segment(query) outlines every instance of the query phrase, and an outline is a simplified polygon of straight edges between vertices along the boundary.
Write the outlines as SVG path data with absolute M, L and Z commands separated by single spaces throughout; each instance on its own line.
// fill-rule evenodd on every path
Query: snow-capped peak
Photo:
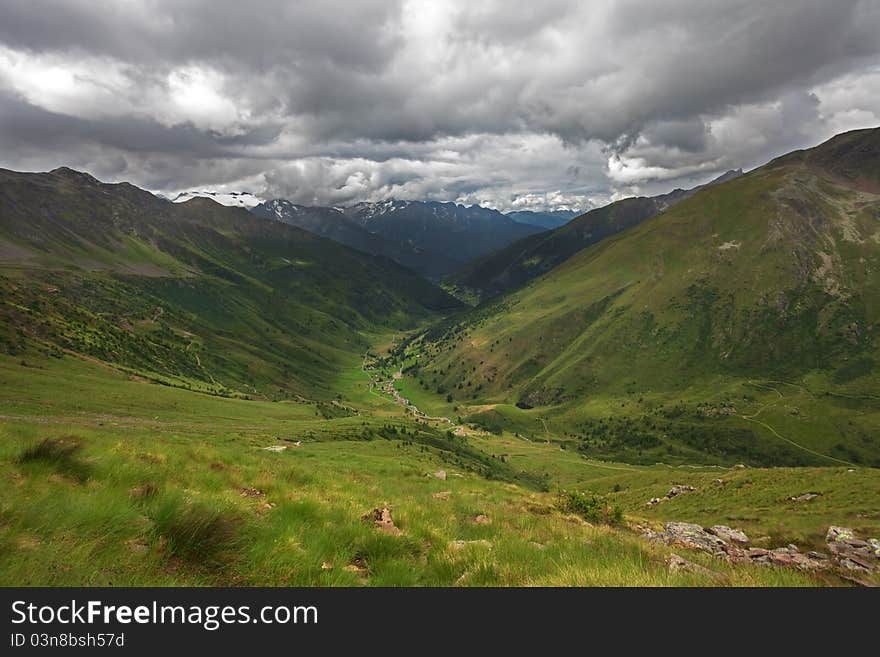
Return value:
M 209 198 L 222 205 L 250 209 L 262 203 L 261 199 L 250 193 L 246 192 L 226 192 L 204 191 L 188 191 L 179 193 L 172 201 L 178 203 L 184 202 L 197 197 Z

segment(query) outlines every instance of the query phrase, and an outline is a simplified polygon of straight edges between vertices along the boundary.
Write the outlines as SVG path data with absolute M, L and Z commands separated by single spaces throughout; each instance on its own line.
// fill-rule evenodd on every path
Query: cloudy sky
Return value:
M 346 204 L 389 197 L 480 203 L 501 209 L 584 209 L 625 195 L 660 192 L 706 180 L 730 168 L 751 168 L 783 152 L 815 144 L 842 130 L 880 125 L 880 3 L 875 0 L 545 0 L 528 4 L 488 0 L 114 0 L 1 0 L 0 5 L 0 167 L 38 171 L 65 165 L 169 194 L 188 189 L 246 191 L 307 204 Z

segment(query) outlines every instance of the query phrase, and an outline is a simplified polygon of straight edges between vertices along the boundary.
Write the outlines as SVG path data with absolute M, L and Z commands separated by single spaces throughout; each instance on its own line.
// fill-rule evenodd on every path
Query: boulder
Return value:
M 830 526 L 826 535 L 826 540 L 829 551 L 836 559 L 841 568 L 851 571 L 872 573 L 880 569 L 880 542 L 876 539 L 863 540 L 858 538 L 853 530 L 845 527 Z
M 676 484 L 669 490 L 663 498 L 651 498 L 647 504 L 649 506 L 657 504 L 664 501 L 672 499 L 684 493 L 691 492 L 696 490 L 693 486 L 685 485 L 678 485 Z
M 808 492 L 800 495 L 794 496 L 789 497 L 787 500 L 797 502 L 806 502 L 816 498 L 821 494 Z
M 685 485 L 674 485 L 669 491 L 666 495 L 667 499 L 670 499 L 684 493 L 691 492 L 696 490 L 693 486 Z
M 854 538 L 855 534 L 852 529 L 838 526 L 830 526 L 826 534 L 826 541 L 827 543 L 838 541 L 849 538 Z
M 727 526 L 720 525 L 716 525 L 707 530 L 711 533 L 725 541 L 744 545 L 748 545 L 750 541 L 749 537 L 743 532 L 741 530 L 733 529 Z
M 788 566 L 794 566 L 796 563 L 796 557 L 786 548 L 771 550 L 768 555 L 770 562 L 775 565 Z
M 669 544 L 679 545 L 686 548 L 697 549 L 717 554 L 723 553 L 726 544 L 724 540 L 709 533 L 698 524 L 679 522 L 669 522 L 664 525 L 664 532 L 660 533 L 660 538 Z
M 667 560 L 668 568 L 671 573 L 678 573 L 682 572 L 700 575 L 716 579 L 722 577 L 721 574 L 687 560 L 675 554 L 671 554 Z
M 855 556 L 850 555 L 839 559 L 838 563 L 845 569 L 855 571 L 869 573 L 874 571 L 875 567 L 870 563 Z

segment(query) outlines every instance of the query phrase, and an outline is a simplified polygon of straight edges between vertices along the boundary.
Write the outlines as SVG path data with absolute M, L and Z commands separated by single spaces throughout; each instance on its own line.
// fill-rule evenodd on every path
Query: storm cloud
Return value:
M 817 143 L 842 130 L 880 125 L 880 4 L 873 0 L 684 0 L 548 1 L 517 6 L 501 1 L 273 0 L 244 3 L 231 0 L 5 0 L 0 7 L 0 167 L 39 171 L 65 165 L 86 170 L 105 180 L 125 180 L 168 195 L 191 188 L 244 191 L 306 203 L 339 205 L 394 196 L 479 203 L 503 209 L 585 209 L 627 195 L 657 192 L 704 181 L 729 168 L 756 166 L 781 153 Z

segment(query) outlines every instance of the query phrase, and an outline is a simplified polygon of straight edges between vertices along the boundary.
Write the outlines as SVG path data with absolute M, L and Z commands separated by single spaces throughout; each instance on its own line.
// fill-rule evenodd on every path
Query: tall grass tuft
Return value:
M 43 463 L 53 468 L 59 473 L 69 477 L 81 483 L 85 482 L 91 476 L 91 466 L 87 463 L 78 458 L 78 453 L 82 448 L 82 444 L 78 439 L 71 437 L 57 438 L 47 437 L 35 445 L 24 449 L 15 461 L 20 464 Z
M 161 539 L 165 541 L 167 551 L 170 556 L 210 570 L 224 570 L 236 560 L 244 546 L 241 530 L 245 521 L 234 511 L 209 508 L 202 504 L 182 503 L 175 499 L 170 499 L 160 504 L 153 515 L 154 529 Z

